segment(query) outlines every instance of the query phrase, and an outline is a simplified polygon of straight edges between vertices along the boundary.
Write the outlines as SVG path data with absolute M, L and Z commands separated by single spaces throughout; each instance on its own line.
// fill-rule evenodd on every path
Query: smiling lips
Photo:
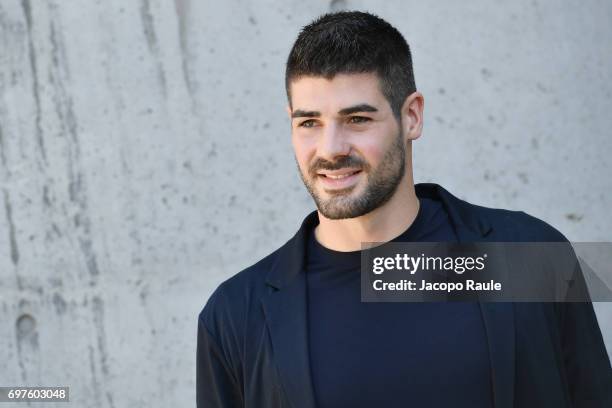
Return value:
M 350 187 L 356 183 L 358 176 L 362 171 L 359 169 L 344 169 L 336 171 L 321 171 L 317 172 L 317 176 L 325 187 L 333 189 L 337 189 Z

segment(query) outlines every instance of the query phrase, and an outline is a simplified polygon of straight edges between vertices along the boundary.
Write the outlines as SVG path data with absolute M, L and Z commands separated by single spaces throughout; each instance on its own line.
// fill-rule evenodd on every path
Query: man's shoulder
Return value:
M 236 295 L 245 290 L 261 289 L 265 284 L 268 271 L 271 269 L 276 262 L 279 252 L 283 249 L 283 245 L 272 252 L 226 279 L 220 285 L 223 289 L 231 294 Z
M 456 196 L 439 184 L 433 183 L 419 183 L 414 185 L 418 196 L 431 198 L 444 204 L 454 222 L 461 222 L 474 230 L 478 230 L 483 234 L 490 229 L 492 235 L 490 240 L 533 242 L 563 242 L 567 241 L 566 237 L 557 229 L 543 220 L 523 211 L 512 210 L 503 208 L 487 207 L 470 202 Z
M 215 289 L 208 299 L 204 307 L 200 313 L 199 318 L 210 327 L 214 327 L 217 319 L 230 318 L 231 315 L 235 318 L 245 315 L 259 300 L 269 289 L 266 284 L 266 278 L 268 273 L 275 263 L 279 253 L 283 249 L 283 245 L 261 259 L 224 280 Z
M 490 224 L 496 236 L 527 242 L 565 242 L 569 240 L 556 228 L 547 222 L 535 216 L 524 211 L 482 206 L 464 201 L 468 208 Z

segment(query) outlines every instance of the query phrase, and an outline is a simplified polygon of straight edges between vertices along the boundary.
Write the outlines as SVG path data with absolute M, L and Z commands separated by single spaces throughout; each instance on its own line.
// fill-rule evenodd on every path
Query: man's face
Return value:
M 331 81 L 321 77 L 303 77 L 291 82 L 292 111 L 288 108 L 292 123 L 292 141 L 300 175 L 307 189 L 314 199 L 319 211 L 329 219 L 353 218 L 366 214 L 387 202 L 394 194 L 405 173 L 406 148 L 401 133 L 401 126 L 396 119 L 388 102 L 380 90 L 378 76 L 373 73 L 338 74 Z

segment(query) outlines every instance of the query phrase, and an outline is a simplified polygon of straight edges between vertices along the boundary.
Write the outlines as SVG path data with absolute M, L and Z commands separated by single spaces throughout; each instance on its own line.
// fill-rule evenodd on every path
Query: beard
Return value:
M 326 218 L 335 220 L 359 217 L 368 213 L 388 202 L 395 192 L 405 173 L 405 164 L 406 148 L 399 132 L 393 143 L 385 153 L 378 167 L 374 168 L 360 158 L 352 156 L 343 156 L 335 162 L 331 162 L 321 159 L 316 160 L 309 168 L 309 178 L 305 177 L 298 165 L 298 171 L 307 190 L 313 198 L 318 209 Z M 351 197 L 350 192 L 358 186 L 352 186 L 345 189 L 336 190 L 326 193 L 332 197 L 324 198 L 316 192 L 315 182 L 318 170 L 339 170 L 345 168 L 351 168 L 360 169 L 362 173 L 366 174 L 366 185 L 363 193 L 355 197 Z

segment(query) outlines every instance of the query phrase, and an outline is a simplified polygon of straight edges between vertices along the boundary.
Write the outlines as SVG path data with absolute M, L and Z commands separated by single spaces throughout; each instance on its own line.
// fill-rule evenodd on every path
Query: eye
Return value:
M 371 118 L 359 116 L 353 116 L 348 119 L 349 123 L 355 124 L 359 123 L 363 123 L 367 122 L 371 120 Z
M 314 120 L 310 119 L 303 122 L 302 122 L 297 126 L 301 127 L 310 128 L 314 126 L 315 122 Z

